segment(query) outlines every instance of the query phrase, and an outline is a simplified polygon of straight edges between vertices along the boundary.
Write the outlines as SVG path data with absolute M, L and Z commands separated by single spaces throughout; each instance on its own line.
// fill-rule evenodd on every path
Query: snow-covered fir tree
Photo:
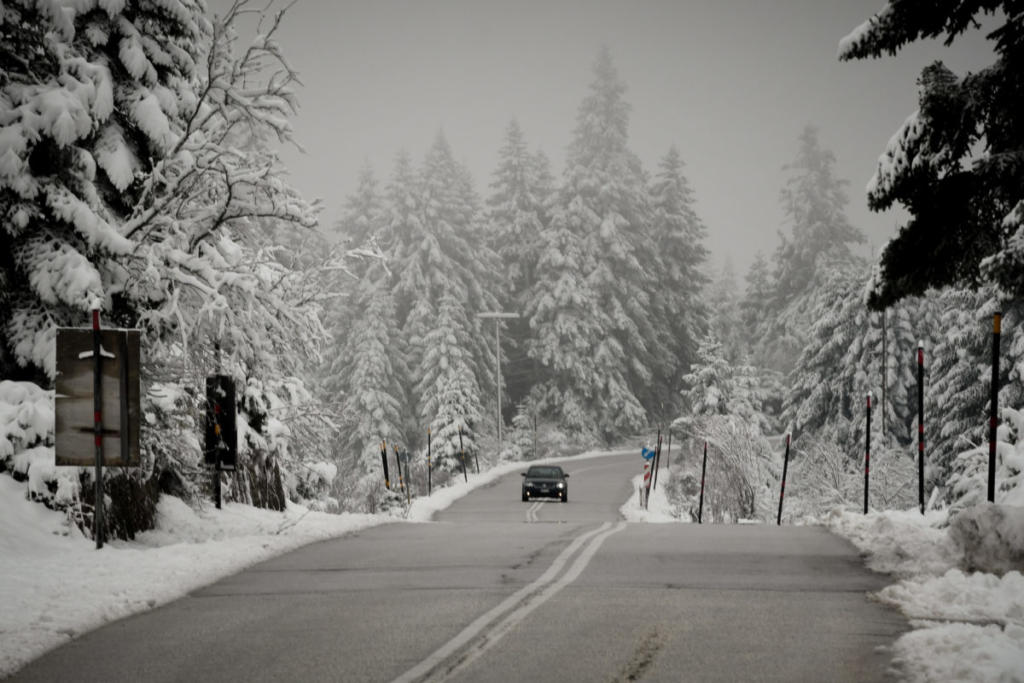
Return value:
M 770 296 L 756 334 L 759 344 L 755 347 L 754 360 L 759 365 L 786 373 L 793 369 L 812 321 L 805 299 L 811 292 L 813 282 L 820 269 L 851 258 L 850 244 L 864 242 L 862 232 L 850 224 L 844 212 L 847 201 L 844 189 L 846 182 L 835 176 L 835 154 L 821 147 L 815 127 L 807 126 L 800 135 L 798 152 L 795 160 L 784 167 L 790 174 L 780 195 L 786 217 L 791 226 L 791 235 L 780 234 L 781 242 L 774 255 Z
M 479 423 L 478 416 L 487 413 L 484 395 L 493 396 L 494 378 L 486 360 L 493 354 L 476 313 L 495 310 L 499 304 L 491 289 L 495 257 L 484 242 L 480 206 L 467 171 L 455 162 L 446 139 L 440 133 L 426 156 L 421 174 L 413 174 L 406 158 L 400 157 L 388 195 L 389 226 L 383 239 L 393 279 L 400 329 L 409 345 L 410 382 L 413 388 L 413 412 L 421 423 L 408 430 L 414 448 L 421 442 L 417 436 L 430 424 L 438 447 L 460 425 L 473 433 L 468 438 L 477 440 L 481 429 L 491 428 Z M 431 348 L 431 339 L 440 332 L 455 335 L 460 351 L 458 363 L 449 363 L 446 356 Z M 446 310 L 442 303 L 458 302 L 462 312 Z M 451 392 L 461 392 L 463 399 L 451 400 Z M 468 378 L 454 376 L 468 371 Z
M 890 312 L 883 334 L 882 317 L 868 309 L 863 293 L 869 277 L 865 265 L 836 262 L 832 268 L 821 270 L 824 281 L 815 280 L 814 294 L 808 301 L 814 321 L 796 367 L 789 377 L 790 390 L 785 399 L 783 418 L 794 430 L 794 437 L 806 432 L 819 434 L 823 431 L 852 457 L 862 449 L 867 393 L 872 393 L 872 439 L 880 444 L 884 423 L 892 445 L 907 447 L 917 438 L 912 429 L 916 419 L 916 350 L 919 339 L 931 344 L 933 325 L 930 313 L 934 306 L 927 300 L 914 300 Z M 886 375 L 883 393 L 883 371 Z
M 919 109 L 910 115 L 888 143 L 866 192 L 870 208 L 881 211 L 899 202 L 912 216 L 881 255 L 882 272 L 872 292 L 871 305 L 882 308 L 905 296 L 920 294 L 930 287 L 959 286 L 977 287 L 983 280 L 997 283 L 1009 298 L 1020 299 L 1024 292 L 1024 166 L 1017 162 L 1024 151 L 1024 124 L 1020 104 L 1024 83 L 1024 59 L 1020 48 L 1024 22 L 1016 2 L 983 2 L 929 6 L 909 0 L 889 0 L 882 9 L 841 41 L 838 56 L 843 60 L 873 58 L 896 53 L 910 42 L 944 36 L 948 45 L 966 31 L 980 29 L 979 16 L 994 15 L 1001 24 L 987 35 L 996 57 L 991 65 L 959 78 L 939 60 L 924 69 L 919 79 Z
M 381 479 L 379 450 L 382 439 L 389 444 L 404 444 L 408 442 L 405 432 L 408 408 L 405 388 L 408 372 L 403 351 L 404 341 L 399 333 L 391 293 L 387 285 L 389 274 L 382 263 L 375 263 L 360 282 L 352 298 L 352 315 L 347 322 L 351 329 L 346 342 L 336 355 L 340 365 L 336 400 L 341 400 L 338 427 L 338 456 L 344 475 L 377 481 Z M 361 486 L 357 492 L 360 502 L 373 491 L 373 486 Z
M 676 397 L 680 379 L 695 359 L 698 343 L 707 326 L 707 311 L 703 303 L 703 293 L 708 281 L 701 269 L 709 254 L 703 242 L 707 232 L 694 207 L 694 194 L 683 172 L 684 164 L 678 151 L 673 145 L 662 159 L 650 187 L 651 215 L 651 235 L 657 247 L 658 264 L 655 274 L 657 291 L 652 293 L 653 332 L 664 336 L 661 346 L 668 351 L 660 365 L 665 367 L 665 374 L 652 383 L 669 396 Z
M 554 190 L 554 179 L 550 172 L 547 158 L 541 153 L 531 153 L 519 124 L 513 120 L 507 127 L 503 144 L 498 153 L 499 161 L 491 183 L 491 193 L 487 200 L 487 221 L 488 243 L 497 255 L 505 285 L 498 288 L 501 292 L 499 299 L 502 310 L 519 313 L 521 317 L 507 321 L 507 334 L 503 335 L 503 345 L 514 364 L 502 366 L 510 369 L 509 377 L 503 379 L 509 397 L 503 404 L 510 408 L 526 397 L 533 385 L 542 380 L 539 364 L 526 356 L 526 346 L 530 337 L 529 320 L 524 314 L 528 297 L 535 283 L 535 271 L 542 247 L 541 233 L 548 221 L 548 210 Z
M 643 426 L 647 414 L 637 395 L 652 381 L 652 350 L 659 340 L 651 328 L 650 294 L 653 277 L 642 255 L 651 248 L 647 229 L 649 212 L 644 176 L 638 158 L 627 148 L 628 104 L 623 100 L 624 87 L 605 48 L 597 59 L 590 91 L 581 104 L 562 182 L 545 235 L 530 314 L 535 333 L 530 352 L 552 372 L 547 384 L 548 407 L 564 425 L 575 430 L 597 427 L 604 438 Z M 581 420 L 566 414 L 580 411 L 591 416 Z

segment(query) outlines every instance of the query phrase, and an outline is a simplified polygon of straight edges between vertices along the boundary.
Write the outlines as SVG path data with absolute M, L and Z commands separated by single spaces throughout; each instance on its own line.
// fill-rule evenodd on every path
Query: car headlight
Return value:
M 565 487 L 565 484 L 560 482 L 560 483 L 557 484 L 557 488 L 562 489 Z

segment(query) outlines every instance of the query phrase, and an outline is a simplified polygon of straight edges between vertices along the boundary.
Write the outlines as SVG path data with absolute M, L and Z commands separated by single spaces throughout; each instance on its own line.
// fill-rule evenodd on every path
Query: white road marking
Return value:
M 570 568 L 560 579 L 549 585 L 538 595 L 527 600 L 491 629 L 481 635 L 481 642 L 476 645 L 452 666 L 439 676 L 428 680 L 445 680 L 460 672 L 490 649 L 515 626 L 532 612 L 565 587 L 573 582 L 583 571 L 606 538 L 626 527 L 626 522 L 619 522 L 614 528 L 603 531 L 582 551 Z
M 526 515 L 526 519 L 527 523 L 531 523 L 539 521 L 538 513 L 540 508 L 544 503 L 544 501 L 537 501 L 527 510 Z
M 553 581 L 572 555 L 585 543 L 590 539 L 609 530 L 611 522 L 605 522 L 599 527 L 578 536 L 557 556 L 550 567 L 536 580 L 517 591 L 493 608 L 476 619 L 458 634 L 421 662 L 395 679 L 392 683 L 410 683 L 421 679 L 429 674 L 446 659 L 482 633 L 493 622 L 503 614 L 521 605 L 531 595 Z M 585 563 L 576 570 L 580 562 L 579 558 L 566 575 L 572 575 L 573 580 L 581 572 Z M 593 546 L 593 553 L 589 547 L 580 557 L 586 556 L 588 562 L 597 547 Z M 626 525 L 620 522 L 619 526 L 611 531 L 617 531 Z M 544 599 L 551 596 L 545 590 Z M 558 582 L 559 589 L 564 584 Z M 601 536 L 602 542 L 605 536 Z

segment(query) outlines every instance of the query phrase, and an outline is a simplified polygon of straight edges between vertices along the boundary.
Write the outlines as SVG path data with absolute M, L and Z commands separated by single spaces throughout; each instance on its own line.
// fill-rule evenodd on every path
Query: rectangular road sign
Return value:
M 57 466 L 93 466 L 95 461 L 93 379 L 95 361 L 92 356 L 93 330 L 85 328 L 58 328 L 56 336 L 55 448 Z M 102 396 L 103 442 L 104 466 L 137 466 L 141 464 L 139 440 L 140 422 L 140 330 L 107 329 L 100 331 L 103 363 Z

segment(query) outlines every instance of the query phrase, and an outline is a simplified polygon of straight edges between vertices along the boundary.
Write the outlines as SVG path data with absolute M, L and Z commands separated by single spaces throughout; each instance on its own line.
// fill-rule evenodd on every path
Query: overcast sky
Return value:
M 796 155 L 798 134 L 807 122 L 818 126 L 822 144 L 836 154 L 838 175 L 850 181 L 848 215 L 876 247 L 894 233 L 899 216 L 869 213 L 863 191 L 888 140 L 916 106 L 916 79 L 924 65 L 941 58 L 958 73 L 990 64 L 993 52 L 979 32 L 947 48 L 938 43 L 911 45 L 897 58 L 841 63 L 835 58 L 838 41 L 881 7 L 881 0 L 448 0 L 300 0 L 289 10 L 279 39 L 303 81 L 295 132 L 306 153 L 285 149 L 283 156 L 300 191 L 324 201 L 323 225 L 332 225 L 339 217 L 344 198 L 353 190 L 359 168 L 368 160 L 382 181 L 389 177 L 396 154 L 404 148 L 418 164 L 438 131 L 443 129 L 455 153 L 472 171 L 478 192 L 486 196 L 506 126 L 513 117 L 519 121 L 531 147 L 544 150 L 560 176 L 579 104 L 586 93 L 600 46 L 608 45 L 631 104 L 630 145 L 651 171 L 671 144 L 680 149 L 717 264 L 730 257 L 741 277 L 758 249 L 770 255 L 786 227 L 778 195 L 786 176 L 780 167 Z M 224 0 L 212 0 L 215 11 Z

